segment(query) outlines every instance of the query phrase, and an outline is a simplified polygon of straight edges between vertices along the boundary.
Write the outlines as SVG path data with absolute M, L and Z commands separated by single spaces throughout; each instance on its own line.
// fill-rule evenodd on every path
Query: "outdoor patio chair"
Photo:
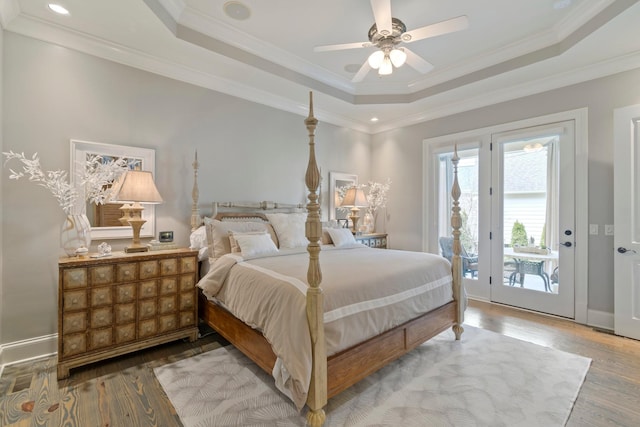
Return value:
M 473 278 L 477 277 L 478 265 L 478 259 L 477 255 L 468 255 L 465 249 L 461 244 L 461 255 L 463 270 L 463 276 L 471 275 L 469 276 Z M 442 256 L 446 258 L 451 262 L 452 261 L 453 251 L 452 247 L 453 245 L 453 237 L 440 237 L 439 242 Z

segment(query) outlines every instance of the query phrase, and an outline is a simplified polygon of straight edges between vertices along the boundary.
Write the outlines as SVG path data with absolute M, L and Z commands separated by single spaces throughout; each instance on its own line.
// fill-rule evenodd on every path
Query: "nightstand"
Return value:
M 372 248 L 387 249 L 387 233 L 374 233 L 372 234 L 364 234 L 355 236 L 355 240 L 359 243 L 364 244 Z
M 189 338 L 192 342 L 198 338 L 197 317 L 197 291 L 196 286 L 198 270 L 197 251 L 188 249 L 179 249 L 127 254 L 120 252 L 101 258 L 81 257 L 59 258 L 58 316 L 58 379 L 69 377 L 69 369 L 182 338 Z

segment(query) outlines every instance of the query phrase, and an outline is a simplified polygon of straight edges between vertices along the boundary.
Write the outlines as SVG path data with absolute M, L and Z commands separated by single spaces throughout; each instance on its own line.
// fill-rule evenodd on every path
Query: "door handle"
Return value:
M 636 251 L 634 250 L 630 250 L 623 247 L 618 247 L 617 250 L 618 253 L 623 254 L 628 253 L 626 252 L 634 253 L 635 255 Z
M 572 247 L 572 243 L 570 242 L 560 242 L 560 245 L 562 245 L 566 247 Z

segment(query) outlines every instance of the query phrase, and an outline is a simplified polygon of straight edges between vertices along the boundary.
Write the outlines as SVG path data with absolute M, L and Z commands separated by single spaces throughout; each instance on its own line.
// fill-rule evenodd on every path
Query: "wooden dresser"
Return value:
M 71 368 L 182 338 L 188 338 L 194 342 L 198 337 L 197 318 L 197 251 L 185 249 L 126 254 L 120 252 L 104 258 L 60 258 L 59 263 L 58 317 L 58 379 L 67 378 Z
M 358 243 L 361 243 L 373 248 L 387 249 L 387 233 L 373 233 L 371 234 L 366 234 L 356 235 L 355 238 Z

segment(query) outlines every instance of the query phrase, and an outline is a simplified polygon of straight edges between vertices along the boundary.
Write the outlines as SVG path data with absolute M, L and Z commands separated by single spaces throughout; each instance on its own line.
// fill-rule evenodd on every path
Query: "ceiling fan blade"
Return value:
M 423 27 L 403 33 L 401 37 L 404 42 L 408 43 L 420 40 L 454 32 L 466 29 L 469 25 L 469 21 L 466 15 L 461 16 Z
M 378 33 L 384 35 L 390 35 L 392 31 L 392 20 L 390 0 L 370 0 L 371 5 L 373 12 Z
M 371 69 L 371 68 L 368 63 L 368 61 L 365 61 L 362 66 L 352 79 L 352 82 L 357 83 L 357 82 L 361 82 Z
M 314 47 L 314 52 L 322 52 L 340 50 L 353 49 L 358 48 L 369 47 L 373 44 L 367 41 L 368 42 L 358 42 L 342 44 L 328 45 L 318 46 Z
M 418 71 L 423 74 L 425 74 L 432 70 L 434 66 L 410 50 L 405 47 L 404 51 L 407 55 L 406 63 L 410 66 Z

